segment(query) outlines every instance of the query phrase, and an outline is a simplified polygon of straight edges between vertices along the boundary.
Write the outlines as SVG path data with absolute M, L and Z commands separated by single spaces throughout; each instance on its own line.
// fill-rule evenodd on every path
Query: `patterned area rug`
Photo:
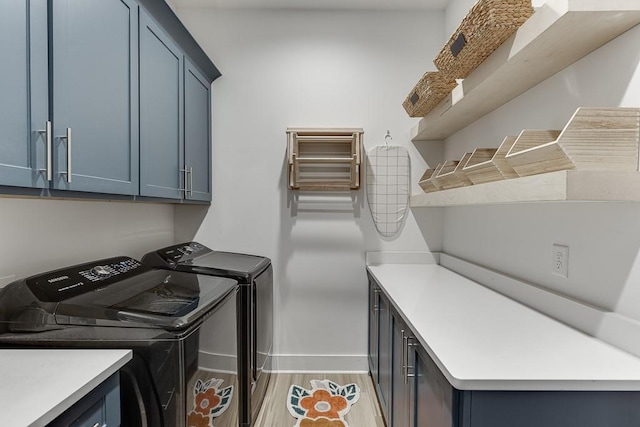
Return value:
M 356 384 L 341 386 L 329 380 L 310 380 L 312 388 L 308 390 L 296 385 L 290 387 L 287 399 L 287 408 L 289 412 L 296 420 L 294 427 L 349 427 L 344 417 L 349 411 L 352 405 L 356 403 L 360 396 L 360 390 Z
M 206 378 L 205 374 L 201 378 L 197 378 L 195 382 L 192 386 L 192 394 L 188 398 L 188 406 L 187 427 L 214 427 L 216 418 L 220 417 L 227 409 L 230 405 L 233 399 L 233 385 L 223 387 L 224 380 L 216 378 Z

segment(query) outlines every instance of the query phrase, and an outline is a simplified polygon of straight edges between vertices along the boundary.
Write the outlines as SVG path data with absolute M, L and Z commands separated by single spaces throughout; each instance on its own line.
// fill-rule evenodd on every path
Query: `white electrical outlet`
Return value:
M 567 246 L 557 244 L 553 244 L 552 251 L 552 273 L 559 275 L 563 277 L 568 278 L 569 252 L 569 247 Z

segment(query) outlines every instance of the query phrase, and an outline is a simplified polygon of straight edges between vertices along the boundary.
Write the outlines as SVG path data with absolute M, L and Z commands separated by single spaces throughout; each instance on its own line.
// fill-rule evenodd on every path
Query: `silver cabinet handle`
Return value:
M 52 121 L 46 121 L 44 130 L 40 130 L 39 133 L 45 133 L 46 151 L 46 168 L 40 172 L 45 172 L 47 181 L 52 181 L 53 177 L 52 170 Z
M 377 303 L 378 299 L 377 300 L 377 295 L 381 292 L 380 288 L 375 287 L 373 290 L 374 296 L 374 300 L 373 311 L 379 311 L 379 307 Z
M 414 339 L 413 337 L 407 337 L 407 347 L 406 372 L 405 383 L 407 382 L 408 378 L 414 378 L 415 376 L 415 366 L 411 366 L 409 363 L 409 358 L 410 354 L 409 347 L 412 347 L 417 345 L 416 343 L 412 342 Z
M 184 191 L 185 193 L 185 198 L 188 191 L 188 176 L 189 170 L 185 169 L 180 169 L 180 171 L 183 175 L 183 188 L 179 188 L 178 190 L 180 191 Z
M 407 338 L 404 333 L 404 329 L 403 329 L 399 332 L 402 336 L 402 358 L 401 356 L 402 364 L 402 375 L 404 379 L 404 382 L 406 385 L 407 381 Z
M 407 383 L 406 370 L 406 365 L 407 355 L 406 357 L 407 347 L 406 345 L 407 341 L 407 336 L 405 336 L 405 331 L 403 330 L 405 329 L 401 330 L 401 335 L 403 343 L 402 346 L 401 369 L 401 375 L 403 376 L 405 384 Z
M 91 427 L 100 427 L 100 423 L 98 422 L 96 423 Z
M 190 166 L 188 174 L 189 176 L 189 195 L 192 196 L 193 196 L 193 168 L 191 167 Z
M 61 172 L 61 174 L 65 175 L 67 183 L 72 183 L 72 154 L 71 156 L 72 150 L 72 141 L 71 128 L 66 128 L 66 132 L 65 136 L 61 136 L 60 138 L 66 140 L 67 154 L 67 172 Z

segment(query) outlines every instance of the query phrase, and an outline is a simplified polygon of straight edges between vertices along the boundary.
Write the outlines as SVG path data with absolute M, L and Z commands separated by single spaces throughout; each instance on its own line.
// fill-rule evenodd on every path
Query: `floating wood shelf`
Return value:
M 452 93 L 419 122 L 411 131 L 411 141 L 442 140 L 502 105 L 623 33 L 640 22 L 640 2 L 628 0 L 591 0 L 587 1 L 565 0 L 548 0 L 500 47 L 454 89 Z
M 416 195 L 411 197 L 410 207 L 439 207 L 473 205 L 507 204 L 527 202 L 580 201 L 640 202 L 640 172 L 583 171 L 577 170 L 567 170 L 487 183 Z
M 640 108 L 590 108 L 580 107 L 563 130 L 523 130 L 517 138 L 507 136 L 498 149 L 476 149 L 473 154 L 468 152 L 460 161 L 446 161 L 447 168 L 442 168 L 435 174 L 440 189 L 425 188 L 426 195 L 417 195 L 412 198 L 411 206 L 447 206 L 538 201 L 583 200 L 640 201 L 640 170 L 638 153 L 640 146 Z M 458 185 L 443 183 L 443 175 L 449 175 L 452 180 L 456 172 L 459 174 Z M 511 173 L 503 173 L 504 168 L 497 165 L 505 162 L 513 168 Z M 464 186 L 464 191 L 457 188 Z
M 573 169 L 599 171 L 639 171 L 638 155 L 640 136 L 640 108 L 579 108 L 562 131 L 523 131 L 505 158 L 520 177 L 561 170 Z
M 360 175 L 362 151 L 362 140 L 363 130 L 359 128 L 336 129 L 287 128 L 287 148 L 289 184 L 289 188 L 296 190 L 322 190 L 329 191 L 358 189 L 360 185 Z

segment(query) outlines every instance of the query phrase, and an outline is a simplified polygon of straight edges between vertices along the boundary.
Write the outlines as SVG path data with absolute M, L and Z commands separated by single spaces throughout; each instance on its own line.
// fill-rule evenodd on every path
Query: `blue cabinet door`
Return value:
M 22 0 L 1 0 L 0 5 L 0 170 L 0 185 L 40 188 L 48 187 L 45 173 L 40 171 L 47 168 L 47 147 L 45 134 L 38 131 L 46 129 L 48 113 L 47 28 L 47 0 L 33 0 L 29 2 Z
M 378 343 L 379 347 L 378 362 L 378 382 L 379 399 L 383 415 L 386 420 L 391 420 L 392 402 L 392 340 L 391 307 L 389 301 L 384 297 L 379 298 L 379 330 Z
M 411 427 L 409 418 L 410 404 L 409 400 L 410 398 L 409 372 L 407 372 L 408 350 L 408 339 L 410 332 L 408 328 L 401 320 L 398 314 L 392 313 L 391 317 L 392 325 L 392 388 L 391 423 L 392 427 Z
M 380 289 L 370 276 L 368 274 L 369 288 L 369 306 L 368 321 L 369 325 L 368 336 L 368 361 L 370 374 L 375 385 L 378 384 L 379 380 L 378 369 L 378 354 L 379 350 L 378 345 L 378 333 L 379 323 L 378 310 L 380 295 L 379 297 Z
M 412 427 L 428 426 L 433 427 L 457 427 L 459 409 L 456 395 L 458 391 L 453 389 L 437 366 L 422 347 L 418 345 L 409 348 L 409 368 L 414 374 L 415 386 L 414 384 L 411 406 Z
M 211 164 L 211 97 L 210 93 L 211 85 L 189 60 L 185 58 L 184 85 L 184 120 L 185 168 L 188 172 L 188 178 L 186 198 L 192 200 L 211 201 L 212 197 Z
M 183 54 L 177 46 L 167 35 L 145 12 L 141 9 L 140 26 L 140 150 L 141 155 L 140 174 L 140 194 L 146 196 L 181 199 L 186 179 L 186 173 L 184 169 L 183 100 Z
M 120 374 L 117 372 L 99 385 L 48 425 L 48 427 L 93 427 L 97 426 L 106 427 L 120 427 L 122 419 L 120 395 Z
M 138 194 L 139 162 L 138 116 L 138 7 L 134 0 L 107 0 L 97 1 L 75 0 L 56 0 L 52 2 L 51 57 L 52 64 L 53 136 L 55 172 L 53 178 L 53 188 L 78 191 L 134 195 Z

